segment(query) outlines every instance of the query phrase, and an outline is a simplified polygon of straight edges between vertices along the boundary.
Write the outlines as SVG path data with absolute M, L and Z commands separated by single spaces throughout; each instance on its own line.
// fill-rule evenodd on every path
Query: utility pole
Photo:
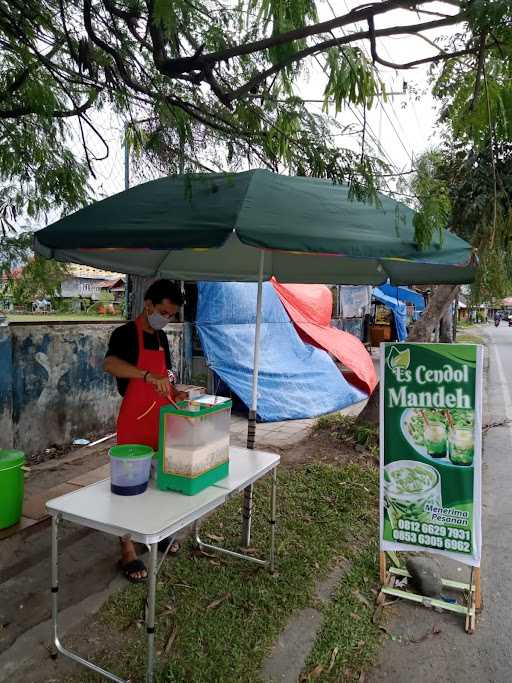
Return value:
M 130 186 L 130 146 L 128 133 L 129 131 L 129 123 L 125 123 L 124 132 L 124 189 L 128 190 Z M 126 318 L 129 318 L 131 314 L 130 304 L 131 296 L 132 283 L 130 274 L 126 274 L 125 303 Z

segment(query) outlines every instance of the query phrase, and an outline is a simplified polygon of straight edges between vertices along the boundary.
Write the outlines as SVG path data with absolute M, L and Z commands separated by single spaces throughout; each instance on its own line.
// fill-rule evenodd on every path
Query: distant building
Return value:
M 99 301 L 102 297 L 102 292 L 107 292 L 113 295 L 115 301 L 121 301 L 124 295 L 125 287 L 125 276 L 118 273 L 72 264 L 69 268 L 71 276 L 61 283 L 61 297 L 75 299 L 79 298 L 94 301 Z

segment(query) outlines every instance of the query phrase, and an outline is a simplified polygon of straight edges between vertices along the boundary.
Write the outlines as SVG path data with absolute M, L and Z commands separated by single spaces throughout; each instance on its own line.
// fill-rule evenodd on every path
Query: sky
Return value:
M 420 66 L 413 70 L 398 71 L 385 67 L 379 67 L 379 75 L 389 95 L 387 103 L 380 100 L 367 113 L 367 140 L 396 172 L 410 171 L 414 164 L 414 158 L 439 141 L 439 130 L 436 123 L 438 105 L 429 93 L 428 66 Z M 109 155 L 106 160 L 95 164 L 96 179 L 91 180 L 93 194 L 98 198 L 108 196 L 124 189 L 125 178 L 124 171 L 125 160 L 122 146 L 123 130 L 121 121 L 102 115 L 101 127 L 109 146 Z M 387 61 L 400 62 L 426 57 L 436 52 L 428 43 L 412 36 L 388 38 L 379 41 L 378 50 Z M 322 99 L 326 80 L 320 62 L 310 62 L 307 75 L 302 80 L 299 87 L 300 95 L 307 99 Z M 338 14 L 361 4 L 359 0 L 326 0 L 320 4 L 320 20 L 327 20 L 333 17 L 333 10 Z M 383 19 L 376 21 L 376 28 L 414 22 L 414 15 L 399 9 Z M 363 113 L 362 107 L 352 107 L 341 112 L 337 118 L 343 124 L 356 123 L 360 129 Z M 436 8 L 453 14 L 454 8 L 438 2 Z M 310 103 L 309 107 L 314 111 L 321 111 L 322 104 Z M 350 138 L 340 138 L 341 144 L 351 147 Z M 99 154 L 104 150 L 96 141 L 92 145 Z M 431 32 L 424 34 L 431 39 L 440 36 Z M 449 35 L 451 29 L 443 29 L 442 35 Z M 150 179 L 153 173 L 149 170 L 145 173 Z M 369 46 L 364 46 L 364 50 L 368 55 Z M 404 91 L 404 80 L 407 84 Z M 132 184 L 134 174 L 132 169 Z

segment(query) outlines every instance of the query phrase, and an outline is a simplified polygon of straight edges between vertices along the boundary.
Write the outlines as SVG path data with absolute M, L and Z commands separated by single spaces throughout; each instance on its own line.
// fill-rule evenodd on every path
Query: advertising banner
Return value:
M 472 566 L 479 566 L 481 555 L 481 459 L 483 350 L 481 346 L 469 344 L 439 344 L 389 343 L 381 345 L 380 443 L 380 526 L 381 550 L 410 551 L 426 551 L 445 555 Z

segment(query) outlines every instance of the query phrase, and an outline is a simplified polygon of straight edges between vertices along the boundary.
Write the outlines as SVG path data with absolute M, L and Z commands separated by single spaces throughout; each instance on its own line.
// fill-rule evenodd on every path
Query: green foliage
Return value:
M 95 162 L 91 140 L 102 143 L 101 125 L 93 124 L 92 113 L 115 114 L 131 124 L 128 136 L 141 161 L 147 155 L 166 172 L 229 170 L 258 166 L 299 174 L 314 175 L 349 184 L 354 197 L 377 202 L 378 176 L 387 170 L 365 141 L 363 153 L 357 149 L 363 138 L 360 130 L 346 147 L 340 146 L 340 122 L 327 117 L 331 110 L 338 116 L 348 104 L 370 108 L 384 90 L 374 66 L 380 50 L 381 37 L 369 42 L 374 13 L 377 33 L 390 12 L 378 2 L 349 11 L 333 6 L 334 21 L 326 25 L 319 0 L 242 0 L 226 3 L 215 0 L 125 0 L 25 0 L 0 0 L 0 38 L 3 47 L 0 64 L 0 230 L 10 230 L 20 213 L 36 218 L 51 210 L 71 211 L 89 200 L 88 180 Z M 475 144 L 481 152 L 489 143 L 489 109 L 496 139 L 510 140 L 511 107 L 511 3 L 501 0 L 491 2 L 456 0 L 459 12 L 452 21 L 461 29 L 447 38 L 438 35 L 435 40 L 444 55 L 459 51 L 470 52 L 446 61 L 435 83 L 435 93 L 443 103 L 443 115 L 453 137 L 464 144 Z M 304 97 L 304 82 L 320 69 L 325 73 L 324 114 L 313 114 Z M 426 204 L 416 229 L 422 245 L 440 234 L 434 216 L 446 207 Z M 416 13 L 414 3 L 402 10 L 411 14 L 407 34 L 421 33 L 422 21 L 430 25 L 445 21 Z M 477 66 L 480 47 L 486 48 L 485 71 Z M 365 57 L 364 42 L 373 59 Z M 401 30 L 388 22 L 390 32 Z M 425 0 L 426 10 L 435 0 Z
M 54 1 L 28 0 L 22 4 L 0 1 L 0 39 L 3 44 L 0 67 L 0 230 L 4 235 L 13 228 L 18 213 L 22 212 L 32 218 L 52 209 L 73 210 L 84 204 L 88 196 L 87 185 L 88 170 L 83 160 L 71 151 L 71 137 L 66 119 L 54 115 L 73 108 L 96 93 L 95 88 L 74 84 L 63 72 L 68 69 L 68 56 L 58 47 L 62 42 L 62 31 L 55 19 L 59 5 Z
M 440 122 L 444 130 L 444 140 L 439 149 L 423 155 L 417 163 L 417 172 L 412 184 L 412 189 L 417 198 L 419 211 L 415 224 L 417 239 L 421 245 L 429 244 L 435 237 L 442 240 L 442 233 L 446 226 L 473 245 L 479 261 L 476 280 L 471 289 L 472 303 L 501 299 L 512 291 L 512 143 L 512 19 L 510 2 L 496 0 L 496 2 L 467 2 L 463 3 L 468 19 L 468 26 L 462 38 L 475 46 L 475 55 L 446 61 L 433 83 L 433 92 L 442 104 Z
M 476 279 L 471 288 L 472 302 L 477 303 L 503 298 L 512 292 L 512 145 L 504 143 L 495 148 L 492 154 L 488 147 L 479 153 L 454 145 L 427 154 L 418 161 L 418 172 L 412 185 L 418 197 L 419 211 L 415 224 L 418 241 L 424 240 L 428 245 L 430 236 L 447 228 L 472 243 L 479 260 Z M 496 194 L 494 190 L 493 156 L 495 156 L 495 168 L 498 181 Z M 427 232 L 422 238 L 422 230 Z M 496 221 L 494 215 L 496 202 Z
M 141 161 L 146 154 L 166 172 L 233 170 L 256 166 L 323 177 L 350 184 L 354 197 L 377 201 L 377 175 L 386 169 L 365 144 L 364 154 L 357 150 L 361 132 L 345 148 L 340 145 L 340 123 L 327 117 L 331 101 L 337 116 L 349 104 L 370 108 L 384 90 L 373 66 L 360 47 L 368 37 L 365 24 L 352 15 L 339 7 L 332 7 L 336 16 L 346 19 L 337 26 L 326 27 L 319 16 L 320 0 L 242 0 L 226 3 L 215 0 L 125 0 L 25 0 L 0 0 L 0 39 L 3 47 L 0 64 L 0 230 L 10 230 L 20 214 L 36 218 L 51 210 L 68 212 L 90 200 L 88 182 L 96 158 L 91 149 L 104 142 L 96 113 L 115 114 L 130 123 L 129 138 Z M 439 42 L 448 51 L 476 45 L 483 30 L 501 43 L 492 50 L 506 50 L 506 29 L 510 14 L 505 2 L 486 3 L 459 1 L 469 20 L 460 35 Z M 454 131 L 464 122 L 463 104 L 470 96 L 474 73 L 470 59 L 451 62 L 437 85 L 440 98 L 449 98 L 452 87 L 460 81 L 459 96 L 450 104 Z M 507 64 L 488 69 L 488 89 L 500 126 L 508 131 L 510 102 L 507 94 L 495 91 L 511 75 Z M 304 80 L 320 67 L 326 74 L 324 115 L 314 115 L 303 98 Z M 479 97 L 473 114 L 477 122 L 485 115 L 485 102 Z M 415 14 L 413 4 L 408 10 L 419 31 L 425 18 Z M 381 19 L 388 13 L 376 3 L 369 5 Z M 453 21 L 462 24 L 463 13 Z
M 31 248 L 33 236 L 31 232 L 23 232 L 16 237 L 12 236 L 0 236 L 0 278 L 4 278 L 8 274 L 17 267 L 24 264 L 33 256 Z
M 416 174 L 412 182 L 412 189 L 418 200 L 419 210 L 415 215 L 413 221 L 415 229 L 415 236 L 420 247 L 427 247 L 437 238 L 438 244 L 442 245 L 444 229 L 448 226 L 451 213 L 451 202 L 447 185 L 444 180 L 438 176 L 438 169 L 441 162 L 441 154 L 435 150 L 426 153 L 416 160 Z
M 363 52 L 358 48 L 346 47 L 342 48 L 331 48 L 327 53 L 327 64 L 329 76 L 327 85 L 324 92 L 324 111 L 329 110 L 329 100 L 334 99 L 336 113 L 342 111 L 348 103 L 363 105 L 370 109 L 379 92 L 385 90 L 382 82 L 376 78 L 376 72 L 374 67 L 366 58 Z
M 110 292 L 105 290 L 101 290 L 100 295 L 99 301 L 103 303 L 110 303 L 114 301 L 115 299 L 114 295 Z
M 0 269 L 5 281 L 3 294 L 12 300 L 14 304 L 29 307 L 35 299 L 52 298 L 59 294 L 61 284 L 69 275 L 67 265 L 54 261 L 50 261 L 34 255 L 31 249 L 33 233 L 22 233 L 18 238 L 7 237 L 0 240 Z

